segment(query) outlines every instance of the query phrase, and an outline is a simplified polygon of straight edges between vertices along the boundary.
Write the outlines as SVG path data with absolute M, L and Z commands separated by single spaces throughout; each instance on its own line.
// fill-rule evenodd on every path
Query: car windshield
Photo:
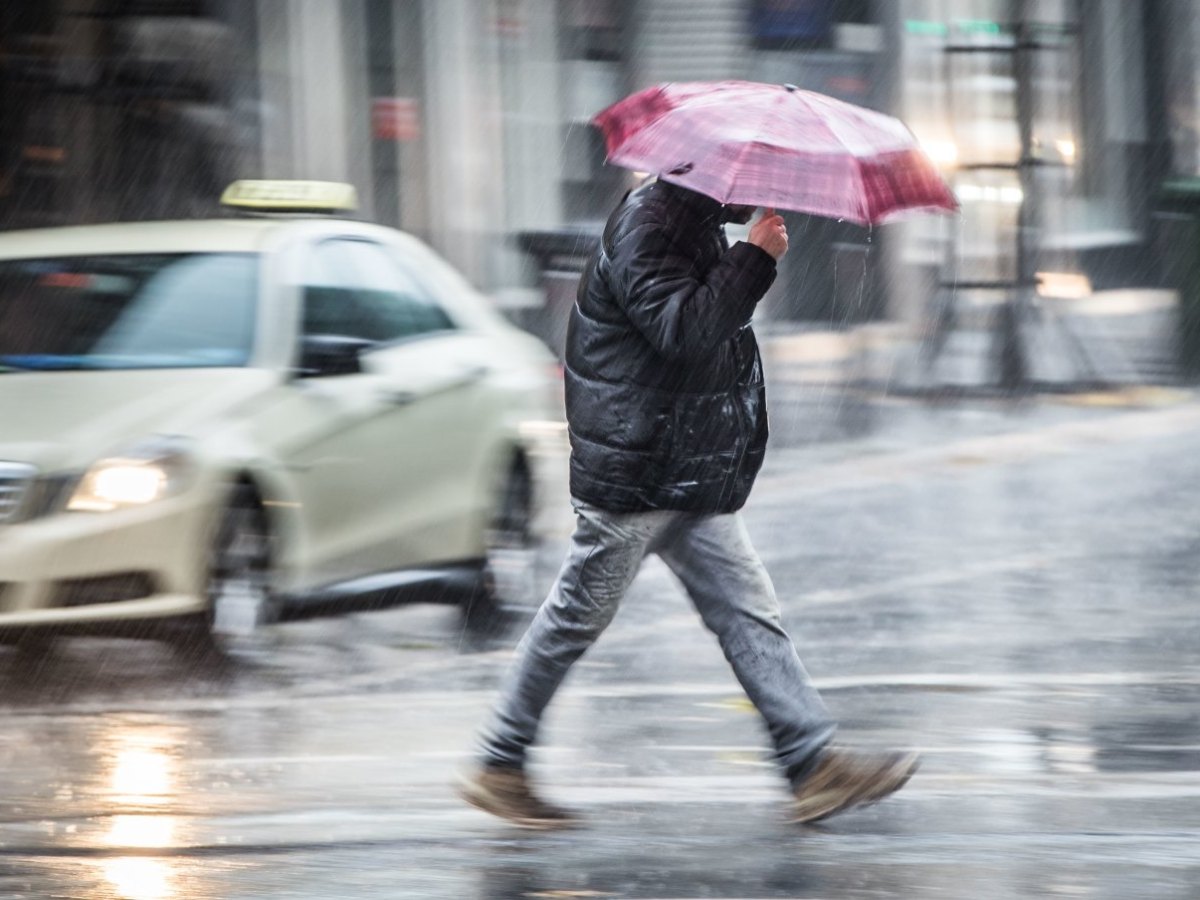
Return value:
M 259 260 L 256 254 L 195 253 L 191 254 L 139 254 L 0 260 L 0 371 L 42 370 L 232 367 L 247 365 L 253 343 Z

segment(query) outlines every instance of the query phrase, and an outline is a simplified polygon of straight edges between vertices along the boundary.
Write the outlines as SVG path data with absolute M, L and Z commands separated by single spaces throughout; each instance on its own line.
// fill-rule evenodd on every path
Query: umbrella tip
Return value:
M 790 83 L 786 83 L 782 86 L 789 92 L 794 92 L 800 89 L 795 85 Z

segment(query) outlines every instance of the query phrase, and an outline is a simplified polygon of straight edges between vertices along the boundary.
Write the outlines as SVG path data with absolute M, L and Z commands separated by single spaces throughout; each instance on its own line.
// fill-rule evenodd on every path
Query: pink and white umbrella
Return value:
M 957 210 L 955 198 L 909 129 L 899 119 L 788 85 L 728 81 L 666 84 L 638 92 L 597 114 L 592 121 L 604 131 L 609 162 L 631 169 L 655 173 L 664 180 L 695 190 L 725 203 L 781 208 L 872 225 L 909 210 Z

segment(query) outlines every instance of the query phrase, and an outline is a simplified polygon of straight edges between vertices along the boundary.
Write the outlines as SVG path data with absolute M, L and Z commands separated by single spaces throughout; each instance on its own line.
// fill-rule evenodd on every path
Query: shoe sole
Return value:
M 915 754 L 909 754 L 881 776 L 881 780 L 871 789 L 859 794 L 843 795 L 836 798 L 831 797 L 825 805 L 817 804 L 814 808 L 801 813 L 794 814 L 788 821 L 795 824 L 809 824 L 817 822 L 853 808 L 867 807 L 882 800 L 904 787 L 919 767 L 919 757 Z
M 503 802 L 493 793 L 472 780 L 464 779 L 457 784 L 459 796 L 471 806 L 504 820 L 523 829 L 540 831 L 563 830 L 579 827 L 582 821 L 576 819 L 547 819 L 517 816 L 511 813 Z

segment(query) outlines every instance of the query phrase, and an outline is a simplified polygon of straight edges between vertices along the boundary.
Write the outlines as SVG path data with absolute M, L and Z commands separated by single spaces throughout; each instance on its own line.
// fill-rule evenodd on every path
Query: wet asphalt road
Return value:
M 1200 402 L 1176 395 L 1160 406 L 866 403 L 807 389 L 775 393 L 775 447 L 746 519 L 777 584 L 787 626 L 852 744 L 919 747 L 926 761 L 917 778 L 895 799 L 809 829 L 785 825 L 786 795 L 765 757 L 764 734 L 710 638 L 661 564 L 649 562 L 608 635 L 581 664 L 551 712 L 535 770 L 550 794 L 585 811 L 590 825 L 581 831 L 547 836 L 518 832 L 458 803 L 450 786 L 528 610 L 517 612 L 512 633 L 491 637 L 464 630 L 452 608 L 424 606 L 284 625 L 265 665 L 224 669 L 193 662 L 154 642 L 71 640 L 40 665 L 0 650 L 0 784 L 0 897 L 157 900 L 255 897 L 1022 898 L 1031 896 L 1192 900 L 1200 895 L 1200 629 L 1196 615 L 1200 530 Z

